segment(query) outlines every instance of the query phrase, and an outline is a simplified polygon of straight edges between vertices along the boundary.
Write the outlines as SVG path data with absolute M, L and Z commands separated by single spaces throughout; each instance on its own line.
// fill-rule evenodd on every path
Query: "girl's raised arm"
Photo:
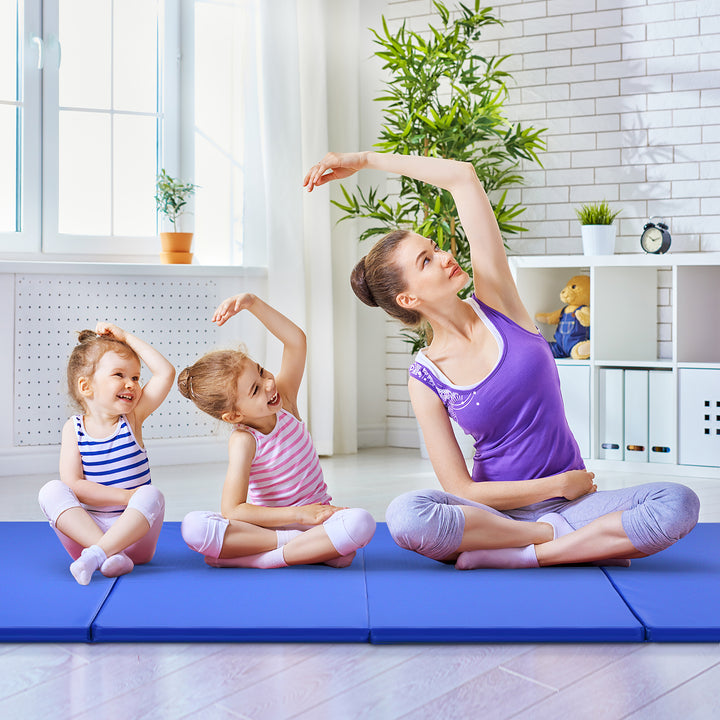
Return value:
M 109 335 L 126 344 L 134 350 L 151 372 L 151 378 L 143 387 L 142 395 L 134 411 L 135 426 L 134 430 L 140 431 L 143 421 L 164 401 L 174 382 L 175 370 L 171 363 L 159 352 L 146 342 L 126 331 L 110 323 L 98 322 L 95 332 L 99 335 Z
M 535 326 L 521 301 L 509 267 L 501 234 L 491 205 L 472 164 L 448 159 L 430 157 L 369 152 L 354 153 L 329 153 L 307 173 L 303 184 L 309 191 L 332 180 L 346 178 L 364 167 L 402 175 L 442 188 L 451 193 L 456 204 L 460 220 L 470 244 L 476 296 L 530 331 L 535 331 Z
M 276 381 L 280 394 L 294 406 L 297 399 L 297 395 L 304 373 L 307 350 L 307 343 L 305 333 L 295 323 L 252 293 L 243 293 L 226 299 L 218 306 L 211 320 L 221 327 L 229 318 L 246 309 L 255 316 L 271 334 L 283 344 L 283 351 L 280 371 L 276 376 Z

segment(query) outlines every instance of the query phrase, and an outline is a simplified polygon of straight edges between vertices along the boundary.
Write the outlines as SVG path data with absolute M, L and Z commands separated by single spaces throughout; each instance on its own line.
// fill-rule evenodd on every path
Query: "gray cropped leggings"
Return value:
M 522 521 L 536 521 L 540 516 L 552 512 L 560 514 L 576 530 L 601 516 L 617 511 L 623 511 L 622 518 L 623 527 L 631 543 L 639 552 L 649 555 L 665 549 L 687 534 L 698 523 L 699 499 L 691 489 L 678 483 L 657 482 L 611 491 L 598 491 L 573 501 L 556 498 L 517 509 L 500 512 L 487 506 L 434 489 L 408 492 L 393 500 L 386 512 L 386 521 L 391 534 L 398 545 L 437 560 L 442 560 L 456 553 L 464 533 L 465 517 L 460 506 L 478 507 L 491 513 Z

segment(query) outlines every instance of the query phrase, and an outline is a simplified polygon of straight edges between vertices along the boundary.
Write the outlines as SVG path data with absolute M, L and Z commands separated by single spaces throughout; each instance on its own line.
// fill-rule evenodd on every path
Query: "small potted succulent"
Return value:
M 585 204 L 575 211 L 581 226 L 584 255 L 609 255 L 614 254 L 615 247 L 616 231 L 614 220 L 621 211 L 613 212 L 606 201 L 602 200 L 600 202 Z
M 189 183 L 184 183 L 168 175 L 166 171 L 162 169 L 156 180 L 156 193 L 155 197 L 157 208 L 170 222 L 173 228 L 172 232 L 160 232 L 162 246 L 161 259 L 163 263 L 171 263 L 190 264 L 192 260 L 191 248 L 193 236 L 193 232 L 181 232 L 177 230 L 177 223 L 179 219 L 187 210 L 188 199 L 195 193 L 196 185 Z

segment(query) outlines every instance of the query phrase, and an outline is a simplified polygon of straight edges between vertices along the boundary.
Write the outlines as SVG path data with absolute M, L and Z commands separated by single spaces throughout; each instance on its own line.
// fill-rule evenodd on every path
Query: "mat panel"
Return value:
M 687 536 L 666 550 L 651 557 L 634 560 L 629 568 L 605 568 L 606 573 L 624 599 L 647 628 L 647 639 L 654 642 L 669 641 L 685 642 L 720 641 L 720 543 L 720 523 L 701 523 Z
M 401 549 L 393 542 L 384 523 L 379 523 L 375 537 L 365 550 L 365 556 L 371 643 L 420 642 L 635 642 L 644 640 L 644 629 L 627 607 L 600 568 L 590 567 L 544 568 L 525 570 L 485 570 L 461 571 Z
M 0 544 L 5 549 L 0 559 L 0 642 L 86 642 L 91 639 L 90 630 L 92 622 L 109 593 L 115 581 L 97 573 L 88 586 L 79 586 L 69 571 L 71 559 L 48 524 L 43 522 L 2 522 L 0 526 Z
M 180 641 L 238 641 L 367 642 L 369 633 L 362 551 L 358 553 L 351 567 L 339 569 L 323 566 L 300 566 L 271 570 L 209 568 L 199 554 L 192 551 L 186 546 L 180 534 L 180 523 L 166 522 L 163 528 L 155 557 L 150 564 L 136 568 L 132 573 L 119 579 L 93 625 L 93 639 L 97 641 L 157 642 Z

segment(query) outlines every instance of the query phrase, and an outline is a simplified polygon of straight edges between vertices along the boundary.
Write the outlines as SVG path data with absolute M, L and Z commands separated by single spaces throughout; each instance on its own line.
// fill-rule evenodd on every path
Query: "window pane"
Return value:
M 59 73 L 59 102 L 61 107 L 109 109 L 111 105 L 111 49 L 112 45 L 111 20 L 111 0 L 61 0 L 59 7 L 59 30 L 62 48 L 62 60 Z
M 16 107 L 9 105 L 0 105 L 0 232 L 13 232 L 17 230 L 16 223 L 16 197 L 17 187 L 16 183 L 17 145 L 16 141 L 17 133 L 17 117 L 20 112 Z
M 242 3 L 196 3 L 195 8 L 195 76 L 194 81 L 195 103 L 195 180 L 197 184 L 195 230 L 197 236 L 215 240 L 206 244 L 203 250 L 203 263 L 242 263 L 244 155 L 244 128 L 246 124 L 244 101 L 248 46 L 245 35 L 248 27 L 252 28 L 249 5 Z
M 84 235 L 109 235 L 111 230 L 111 190 L 110 186 L 111 136 L 110 116 L 106 114 L 82 112 L 61 111 L 59 121 L 59 172 L 58 185 L 59 197 L 58 224 L 60 233 Z
M 158 0 L 123 0 L 115 3 L 114 10 L 113 105 L 114 109 L 129 111 L 152 112 L 157 111 L 158 37 Z
M 17 3 L 13 0 L 1 0 L 0 5 L 0 101 L 13 101 L 18 100 L 17 66 L 19 62 L 17 35 L 22 36 L 22 28 L 18 29 L 18 12 Z
M 158 122 L 152 117 L 115 115 L 113 139 L 114 145 L 114 221 L 113 234 L 123 236 L 156 236 L 155 182 L 157 163 L 156 127 Z

